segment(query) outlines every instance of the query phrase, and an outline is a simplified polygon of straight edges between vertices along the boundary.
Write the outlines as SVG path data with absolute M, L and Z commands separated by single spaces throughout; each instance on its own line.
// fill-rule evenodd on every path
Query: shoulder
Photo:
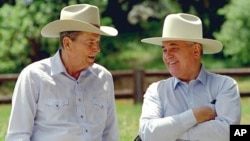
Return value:
M 94 73 L 99 76 L 100 75 L 105 75 L 112 76 L 111 72 L 106 68 L 103 66 L 99 64 L 96 63 L 94 64 L 90 67 L 90 70 Z
M 207 76 L 206 85 L 214 88 L 215 89 L 219 90 L 232 88 L 236 88 L 238 87 L 238 83 L 237 82 L 233 77 L 225 75 L 215 73 L 211 72 L 206 73 L 208 74 Z
M 159 88 L 166 87 L 164 88 L 171 86 L 173 86 L 175 78 L 174 80 L 174 77 L 170 77 L 168 78 L 154 82 L 149 85 L 149 88 L 161 89 Z
M 236 80 L 230 76 L 220 74 L 212 72 L 207 72 L 208 76 L 207 74 L 208 77 L 207 78 L 215 81 L 222 82 L 236 82 Z
M 47 58 L 36 62 L 34 62 L 26 66 L 20 73 L 20 75 L 26 76 L 29 75 L 40 75 L 45 72 L 48 73 L 49 73 L 51 69 L 50 65 L 51 67 L 50 63 L 49 58 Z

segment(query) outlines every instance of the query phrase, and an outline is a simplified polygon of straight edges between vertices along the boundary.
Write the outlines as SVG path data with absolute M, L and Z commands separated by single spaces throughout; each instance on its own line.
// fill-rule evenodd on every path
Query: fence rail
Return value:
M 143 95 L 148 85 L 153 82 L 158 80 L 168 78 L 166 77 L 171 77 L 170 73 L 166 71 L 153 71 L 136 70 L 132 71 L 116 71 L 113 75 L 115 82 L 117 78 L 128 77 L 133 77 L 133 91 L 126 91 L 116 90 L 117 93 L 116 96 L 117 99 L 122 98 L 133 98 L 135 103 L 140 102 L 142 102 Z M 250 69 L 248 68 L 241 68 L 239 69 L 231 69 L 209 70 L 212 72 L 219 74 L 227 75 L 233 77 L 249 77 L 250 79 Z M 240 91 L 241 98 L 242 97 L 250 97 L 250 91 Z
M 161 79 L 164 79 L 171 76 L 169 72 L 160 70 L 155 71 L 149 70 L 129 70 L 125 71 L 111 71 L 111 72 L 113 76 L 115 88 L 115 98 L 118 99 L 134 99 L 134 103 L 142 102 L 144 93 L 149 84 L 150 84 L 155 81 L 157 81 Z M 209 71 L 220 74 L 227 75 L 233 77 L 245 77 L 249 76 L 250 78 L 250 69 L 248 68 L 242 68 L 240 69 L 230 69 L 212 70 Z M 18 77 L 18 74 L 0 74 L 0 84 L 6 82 L 16 81 Z M 250 91 L 246 92 L 241 91 L 240 93 L 241 97 L 250 97 Z M 3 103 L 11 103 L 11 99 L 7 98 L 8 99 L 0 99 L 0 104 Z

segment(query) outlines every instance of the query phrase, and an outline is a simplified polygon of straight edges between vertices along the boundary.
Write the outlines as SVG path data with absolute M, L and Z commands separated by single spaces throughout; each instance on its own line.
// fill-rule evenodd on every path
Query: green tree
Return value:
M 51 17 L 59 15 L 53 15 L 53 7 L 48 6 L 48 4 L 40 1 L 35 1 L 34 4 L 28 4 L 23 1 L 17 1 L 14 6 L 7 3 L 3 4 L 0 10 L 1 15 L 0 16 L 0 35 L 1 39 L 0 43 L 1 51 L 0 56 L 1 60 L 0 65 L 0 73 L 15 72 L 19 72 L 23 67 L 32 62 L 44 57 L 48 56 L 51 51 L 56 49 L 52 47 L 49 48 L 42 45 L 49 43 L 44 42 L 41 38 L 40 33 L 40 29 L 49 21 Z
M 0 39 L 1 37 L 0 46 L 1 50 L 0 55 L 0 73 L 20 72 L 25 66 L 32 62 L 42 59 L 51 55 L 59 48 L 58 40 L 53 39 L 41 38 L 40 31 L 43 26 L 49 22 L 54 20 L 59 19 L 60 13 L 61 8 L 67 5 L 72 4 L 80 2 L 76 0 L 62 0 L 52 1 L 36 0 L 34 1 L 30 0 L 28 1 L 10 1 L 5 3 L 1 3 L 0 13 Z M 99 3 L 100 6 L 103 3 Z
M 125 55 L 119 55 L 119 58 L 115 57 L 123 50 L 130 46 L 134 42 L 138 42 L 138 36 L 136 32 L 140 29 L 139 25 L 131 25 L 127 19 L 127 14 L 137 2 L 128 1 L 128 0 L 118 2 L 113 0 L 108 1 L 88 0 L 59 0 L 55 1 L 45 0 L 38 0 L 16 1 L 12 0 L 5 3 L 1 2 L 0 15 L 0 33 L 1 39 L 0 43 L 2 52 L 0 54 L 0 73 L 20 72 L 25 66 L 32 62 L 42 59 L 51 55 L 60 47 L 57 39 L 52 39 L 42 38 L 40 34 L 41 28 L 46 24 L 51 21 L 59 19 L 61 8 L 67 5 L 79 3 L 87 3 L 96 5 L 100 8 L 100 12 L 103 13 L 101 23 L 103 25 L 110 25 L 114 22 L 114 26 L 119 30 L 119 36 L 116 38 L 108 38 L 103 41 L 101 45 L 103 52 L 98 57 L 99 62 L 111 69 L 121 69 L 128 68 L 129 65 L 134 63 L 127 63 L 129 56 Z M 129 38 L 127 39 L 133 39 L 130 41 L 126 40 L 127 35 L 130 37 L 136 37 L 135 39 Z M 109 8 L 114 10 L 110 12 Z M 125 45 L 121 48 L 121 44 Z M 116 6 L 118 8 L 112 8 Z
M 59 19 L 61 7 L 62 8 L 67 5 L 79 3 L 87 3 L 97 5 L 100 9 L 102 18 L 101 23 L 103 25 L 110 25 L 116 27 L 119 32 L 118 36 L 114 38 L 108 38 L 104 37 L 101 41 L 101 46 L 102 50 L 97 59 L 97 61 L 108 68 L 113 70 L 118 69 L 126 69 L 143 68 L 148 69 L 153 68 L 160 69 L 165 67 L 161 59 L 161 52 L 160 48 L 155 48 L 150 45 L 144 44 L 139 41 L 143 38 L 154 36 L 161 36 L 163 22 L 166 15 L 170 13 L 182 12 L 193 13 L 200 15 L 204 19 L 206 35 L 212 35 L 212 32 L 220 27 L 221 17 L 219 17 L 214 13 L 217 9 L 223 6 L 227 0 L 217 2 L 216 0 L 189 0 L 185 1 L 181 0 L 140 0 L 136 1 L 126 0 L 61 0 L 54 1 L 48 0 L 9 0 L 4 2 L 0 2 L 0 40 L 0 46 L 1 50 L 0 55 L 0 73 L 20 72 L 24 67 L 30 63 L 53 55 L 59 47 L 58 39 L 44 38 L 40 36 L 40 31 L 43 26 L 49 22 Z M 209 24 L 210 19 L 211 20 L 217 21 L 216 24 Z
M 215 34 L 216 38 L 223 42 L 224 46 L 225 44 L 224 52 L 223 52 L 226 57 L 232 60 L 232 61 L 233 62 L 228 65 L 233 65 L 233 67 L 238 67 L 242 66 L 249 67 L 250 65 L 250 58 L 249 54 L 250 50 L 249 46 L 250 42 L 250 30 L 249 32 L 250 26 L 250 11 L 249 13 L 250 1 L 248 0 L 232 0 L 231 3 L 230 3 L 219 11 L 220 14 L 225 16 L 226 20 L 222 26 L 221 30 Z

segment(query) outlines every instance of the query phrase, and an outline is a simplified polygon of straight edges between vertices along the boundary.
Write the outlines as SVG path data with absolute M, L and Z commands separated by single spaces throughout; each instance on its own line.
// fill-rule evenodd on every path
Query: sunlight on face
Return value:
M 82 66 L 86 68 L 92 65 L 93 65 L 94 62 L 96 58 L 96 56 L 100 51 L 99 42 L 101 37 L 99 34 L 84 32 L 78 36 L 74 41 L 72 41 L 71 53 L 72 63 L 74 63 L 76 65 Z
M 189 77 L 189 75 L 192 75 L 192 69 L 193 65 L 197 65 L 196 61 L 197 57 L 196 58 L 195 50 L 193 47 L 193 45 L 194 43 L 183 41 L 165 41 L 164 40 L 162 49 L 163 53 L 163 60 L 169 71 L 172 75 L 178 78 L 183 79 L 181 78 L 185 79 Z

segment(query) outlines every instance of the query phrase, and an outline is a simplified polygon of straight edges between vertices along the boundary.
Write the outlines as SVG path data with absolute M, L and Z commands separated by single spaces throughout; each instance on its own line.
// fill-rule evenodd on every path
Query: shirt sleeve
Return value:
M 226 79 L 225 79 L 217 89 L 218 95 L 216 98 L 215 108 L 217 115 L 216 119 L 215 120 L 211 120 L 200 124 L 198 124 L 192 128 L 190 128 L 188 132 L 190 139 L 190 140 L 217 141 L 228 141 L 230 136 L 229 133 L 230 133 L 229 129 L 231 124 L 240 124 L 241 114 L 241 107 L 240 96 L 238 88 L 236 81 L 230 78 Z
M 164 116 L 163 112 L 165 111 L 163 104 L 164 99 L 160 95 L 159 93 L 164 93 L 158 89 L 162 89 L 156 84 L 150 85 L 146 92 L 144 96 L 144 100 L 142 108 L 142 113 L 140 119 L 140 135 L 143 141 L 174 141 L 178 139 L 182 140 L 186 140 L 219 141 L 229 141 L 229 130 L 231 124 L 240 124 L 241 114 L 241 109 L 240 96 L 237 84 L 235 80 L 231 78 L 227 77 L 217 77 L 216 75 L 216 80 L 209 80 L 209 82 L 206 86 L 207 89 L 211 90 L 211 95 L 214 95 L 216 99 L 216 103 L 212 107 L 216 110 L 217 116 L 214 121 L 212 120 L 198 124 L 191 109 L 185 111 L 178 114 L 168 115 L 170 116 Z
M 148 89 L 144 96 L 144 99 L 140 121 L 140 137 L 141 137 L 143 141 L 173 141 L 177 139 L 181 136 L 187 136 L 186 132 L 197 123 L 193 113 L 191 109 L 179 114 L 165 117 L 164 118 L 162 113 L 163 111 L 160 101 L 161 101 L 159 97 L 156 93 L 156 85 L 151 85 Z
M 32 79 L 28 73 L 25 69 L 19 76 L 15 86 L 12 98 L 12 108 L 9 120 L 9 124 L 6 137 L 6 141 L 17 141 L 15 140 L 22 141 L 29 141 L 32 133 L 32 129 L 34 125 L 34 119 L 36 111 L 37 105 L 36 106 L 37 93 L 36 86 L 34 86 L 34 83 Z
M 107 76 L 107 87 L 109 88 L 108 107 L 108 116 L 106 122 L 106 126 L 103 133 L 103 141 L 119 141 L 118 123 L 116 111 L 115 98 L 114 90 L 114 86 L 112 77 Z

